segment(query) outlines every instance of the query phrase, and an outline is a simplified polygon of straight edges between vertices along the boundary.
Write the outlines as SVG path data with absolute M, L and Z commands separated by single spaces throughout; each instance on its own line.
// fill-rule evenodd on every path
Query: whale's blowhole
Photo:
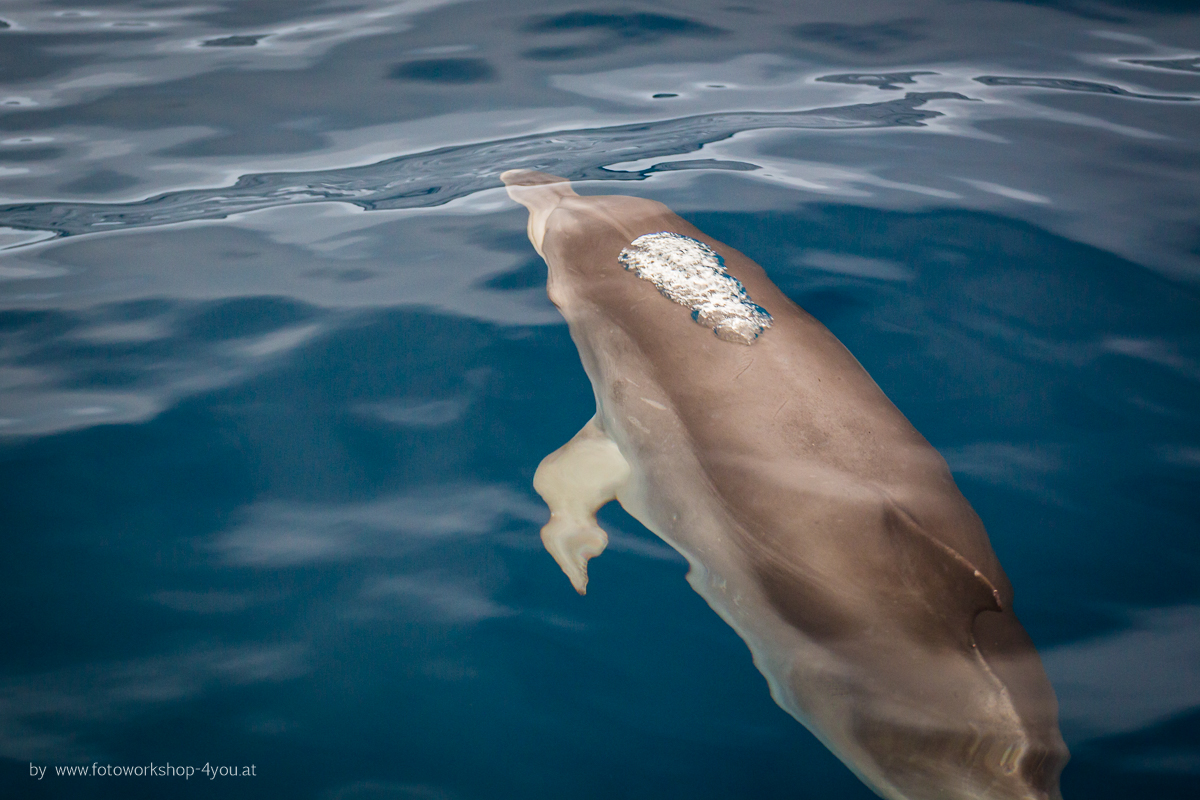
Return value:
M 639 236 L 620 252 L 618 259 L 625 269 L 654 284 L 663 296 L 691 310 L 693 320 L 712 329 L 715 335 L 724 341 L 747 345 L 753 344 L 759 335 L 772 325 L 773 319 L 766 310 L 752 301 L 742 283 L 736 278 L 728 274 L 722 257 L 706 244 L 685 235 L 665 231 Z

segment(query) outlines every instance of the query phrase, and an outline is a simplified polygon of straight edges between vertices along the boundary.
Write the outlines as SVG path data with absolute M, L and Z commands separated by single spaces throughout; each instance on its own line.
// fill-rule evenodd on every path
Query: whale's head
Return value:
M 507 187 L 507 191 L 511 198 L 527 208 L 530 213 L 527 230 L 530 241 L 540 256 L 545 256 L 542 245 L 545 237 L 547 221 L 551 212 L 557 208 L 563 198 L 578 196 L 567 179 L 546 173 L 525 169 L 515 169 L 503 172 L 500 177 Z

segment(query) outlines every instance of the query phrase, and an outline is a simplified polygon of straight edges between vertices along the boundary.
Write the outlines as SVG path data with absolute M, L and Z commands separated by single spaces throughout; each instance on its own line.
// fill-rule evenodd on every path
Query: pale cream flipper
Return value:
M 579 595 L 585 594 L 587 583 L 587 561 L 601 553 L 607 545 L 608 537 L 596 522 L 595 514 L 600 507 L 617 497 L 617 492 L 630 477 L 630 468 L 617 446 L 603 431 L 598 420 L 594 416 L 569 442 L 546 457 L 535 472 L 533 486 L 550 508 L 552 519 L 542 528 L 541 537 L 546 548 L 566 574 Z

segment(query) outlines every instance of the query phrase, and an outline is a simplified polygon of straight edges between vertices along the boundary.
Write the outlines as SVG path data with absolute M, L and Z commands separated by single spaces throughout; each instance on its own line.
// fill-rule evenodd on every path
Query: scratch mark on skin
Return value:
M 772 418 L 772 422 L 776 421 L 775 420 L 786 405 L 790 402 L 790 398 L 785 400 L 776 411 Z
M 652 407 L 662 411 L 667 411 L 669 410 L 667 406 L 645 397 L 641 397 L 640 399 Z
M 752 366 L 753 362 L 752 357 L 747 364 L 736 374 L 733 380 L 737 381 L 736 380 L 741 377 L 742 374 Z
M 627 416 L 628 421 L 645 434 L 650 434 L 650 430 L 635 417 L 631 416 Z

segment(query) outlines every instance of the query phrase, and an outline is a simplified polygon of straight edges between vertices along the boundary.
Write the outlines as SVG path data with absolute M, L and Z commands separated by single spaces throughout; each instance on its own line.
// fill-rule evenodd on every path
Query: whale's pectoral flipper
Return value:
M 552 518 L 541 530 L 541 540 L 580 594 L 586 594 L 588 560 L 604 551 L 608 541 L 607 535 L 596 522 L 595 513 L 602 506 L 615 498 L 618 490 L 629 479 L 630 467 L 617 447 L 594 417 L 569 442 L 543 459 L 535 474 L 533 486 L 550 508 Z

